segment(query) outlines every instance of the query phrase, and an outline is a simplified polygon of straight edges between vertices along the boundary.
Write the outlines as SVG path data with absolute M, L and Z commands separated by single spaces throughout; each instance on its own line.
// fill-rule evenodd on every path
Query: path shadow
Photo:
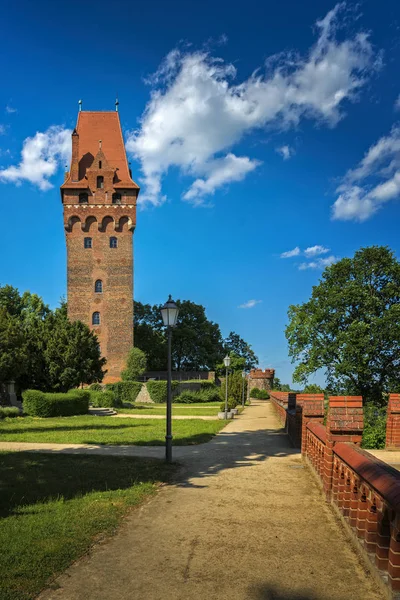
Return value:
M 275 586 L 268 584 L 262 584 L 260 585 L 256 585 L 249 588 L 247 596 L 248 600 L 319 600 L 317 596 L 307 591 L 302 592 L 302 591 L 291 592 L 280 589 Z

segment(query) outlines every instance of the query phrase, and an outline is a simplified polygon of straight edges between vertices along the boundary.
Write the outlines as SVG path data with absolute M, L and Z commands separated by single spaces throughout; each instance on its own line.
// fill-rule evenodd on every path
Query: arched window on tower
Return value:
M 119 193 L 114 193 L 112 196 L 112 204 L 121 204 L 121 194 Z
M 117 238 L 115 237 L 110 237 L 110 248 L 117 248 L 118 244 Z
M 92 248 L 92 238 L 90 237 L 85 237 L 84 240 L 84 248 Z
M 79 203 L 82 204 L 87 204 L 88 202 L 88 194 L 86 193 L 83 193 L 79 194 Z
M 104 185 L 104 180 L 103 176 L 97 176 L 97 188 L 99 189 L 103 189 Z
M 92 325 L 100 325 L 100 312 L 94 312 L 92 315 Z
M 103 291 L 103 287 L 102 280 L 96 280 L 95 285 L 95 293 L 102 293 Z

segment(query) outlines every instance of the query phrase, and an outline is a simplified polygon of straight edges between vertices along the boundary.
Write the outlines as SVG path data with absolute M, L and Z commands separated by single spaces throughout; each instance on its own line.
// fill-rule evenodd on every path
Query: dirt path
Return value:
M 299 453 L 291 448 L 268 402 L 259 402 L 250 406 L 241 417 L 231 423 L 209 443 L 192 449 L 186 456 L 180 458 L 184 465 L 178 484 L 162 489 L 156 497 L 130 516 L 114 537 L 93 549 L 91 555 L 79 561 L 58 578 L 53 587 L 40 595 L 40 600 L 346 600 L 354 598 L 377 600 L 381 598 L 372 579 L 364 570 L 341 528 L 323 500 L 311 474 L 303 467 Z

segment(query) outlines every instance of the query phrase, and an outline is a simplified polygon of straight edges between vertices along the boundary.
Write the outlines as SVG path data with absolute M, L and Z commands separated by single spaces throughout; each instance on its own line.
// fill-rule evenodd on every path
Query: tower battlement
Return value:
M 133 234 L 136 223 L 136 204 L 140 188 L 132 179 L 126 155 L 118 112 L 101 112 L 83 111 L 78 113 L 77 125 L 72 135 L 72 155 L 70 169 L 61 188 L 67 249 L 67 279 L 68 315 L 71 320 L 80 320 L 87 324 L 98 336 L 101 352 L 107 359 L 105 382 L 111 382 L 119 379 L 129 351 L 133 344 Z

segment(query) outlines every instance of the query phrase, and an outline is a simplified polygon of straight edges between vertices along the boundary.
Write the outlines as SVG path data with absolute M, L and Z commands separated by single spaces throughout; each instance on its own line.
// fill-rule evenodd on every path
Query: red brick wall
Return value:
M 389 399 L 387 415 L 386 436 L 386 448 L 400 448 L 400 394 L 390 394 Z

